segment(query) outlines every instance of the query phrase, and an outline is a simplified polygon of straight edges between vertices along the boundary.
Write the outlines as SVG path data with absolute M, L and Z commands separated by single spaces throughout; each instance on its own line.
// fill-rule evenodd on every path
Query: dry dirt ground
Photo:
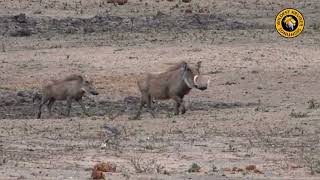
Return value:
M 320 71 L 320 2 L 316 0 L 267 0 L 230 1 L 224 0 L 202 0 L 185 3 L 180 0 L 129 0 L 127 4 L 120 6 L 101 0 L 86 1 L 82 0 L 24 0 L 0 1 L 0 179 L 90 179 L 92 167 L 98 162 L 111 162 L 117 166 L 117 172 L 105 174 L 108 179 L 320 179 L 320 173 Z M 137 111 L 139 96 L 135 81 L 143 72 L 158 72 L 163 70 L 167 62 L 177 62 L 183 60 L 193 63 L 203 61 L 202 73 L 211 76 L 210 88 L 205 91 L 193 90 L 185 99 L 188 109 L 185 115 L 173 116 L 173 102 L 156 102 L 154 106 L 157 118 L 151 118 L 149 113 L 144 112 L 141 120 L 133 121 L 127 120 Z M 54 116 L 49 118 L 45 109 L 43 119 L 34 119 L 37 105 L 32 103 L 32 96 L 43 84 L 72 73 L 84 73 L 94 80 L 101 95 L 84 97 L 92 117 L 84 116 L 79 106 L 74 103 L 71 117 L 65 118 L 65 102 L 59 102 L 54 107 Z M 296 8 L 304 14 L 306 25 L 304 32 L 294 40 L 280 37 L 274 28 L 274 19 L 277 12 L 286 7 Z M 194 162 L 200 166 L 200 172 L 187 172 Z M 248 165 L 255 165 L 258 170 L 244 170 Z

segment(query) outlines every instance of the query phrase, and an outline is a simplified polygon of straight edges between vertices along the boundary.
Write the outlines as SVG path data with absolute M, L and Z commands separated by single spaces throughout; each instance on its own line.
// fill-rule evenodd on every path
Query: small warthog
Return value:
M 138 80 L 137 84 L 141 93 L 141 98 L 140 105 L 137 115 L 132 119 L 137 119 L 141 116 L 141 111 L 145 104 L 147 104 L 148 111 L 150 112 L 153 117 L 155 117 L 153 112 L 151 108 L 151 104 L 153 99 L 158 99 L 160 100 L 173 99 L 176 103 L 174 115 L 179 115 L 179 110 L 181 107 L 181 113 L 184 114 L 186 110 L 183 100 L 184 96 L 189 93 L 192 88 L 203 90 L 207 89 L 209 82 L 209 78 L 203 82 L 204 77 L 200 74 L 201 60 L 194 66 L 192 66 L 183 61 L 172 66 L 165 72 L 158 74 L 149 74 L 145 75 L 142 79 Z
M 51 109 L 53 105 L 56 100 L 66 100 L 67 102 L 67 114 L 69 117 L 72 101 L 74 100 L 78 102 L 82 108 L 85 114 L 89 116 L 82 101 L 82 98 L 86 92 L 94 95 L 98 95 L 98 93 L 93 85 L 92 81 L 85 80 L 81 75 L 71 75 L 61 80 L 55 80 L 50 84 L 43 87 L 42 91 L 42 95 L 38 94 L 34 95 L 33 101 L 35 101 L 35 99 L 40 99 L 41 97 L 41 102 L 39 108 L 37 116 L 37 118 L 41 118 L 41 110 L 43 105 L 47 103 L 47 107 L 49 112 L 50 117 L 52 115 L 51 110 Z

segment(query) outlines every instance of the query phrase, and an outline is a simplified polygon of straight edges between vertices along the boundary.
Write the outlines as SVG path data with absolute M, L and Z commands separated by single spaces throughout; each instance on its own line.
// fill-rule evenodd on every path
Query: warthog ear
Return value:
M 85 88 L 81 88 L 81 89 L 84 93 L 88 93 L 87 92 Z
M 181 65 L 182 71 L 188 70 L 187 69 L 187 63 L 186 62 L 182 62 L 182 67 Z
M 202 61 L 198 61 L 197 64 L 197 68 L 200 69 Z

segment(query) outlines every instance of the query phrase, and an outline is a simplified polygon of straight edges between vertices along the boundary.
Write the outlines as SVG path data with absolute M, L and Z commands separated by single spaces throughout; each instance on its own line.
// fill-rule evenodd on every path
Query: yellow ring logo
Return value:
M 288 8 L 289 9 L 285 9 L 278 13 L 275 20 L 276 20 L 276 29 L 281 36 L 288 38 L 293 38 L 298 36 L 303 31 L 304 27 L 305 24 L 303 15 L 297 10 L 296 9 Z

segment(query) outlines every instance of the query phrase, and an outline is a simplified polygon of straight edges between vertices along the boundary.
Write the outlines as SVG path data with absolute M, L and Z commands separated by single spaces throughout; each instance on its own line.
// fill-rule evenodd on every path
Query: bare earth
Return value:
M 179 0 L 165 1 L 130 0 L 127 4 L 121 6 L 108 3 L 104 0 L 82 1 L 42 0 L 41 3 L 32 0 L 18 1 L 0 1 L 0 179 L 90 179 L 92 167 L 99 162 L 112 162 L 118 167 L 116 173 L 106 173 L 106 179 L 320 179 L 320 79 L 320 2 L 316 0 L 305 1 L 295 0 L 250 0 L 246 1 L 202 0 L 185 3 Z M 145 72 L 160 72 L 167 67 L 165 63 L 184 61 L 192 63 L 203 61 L 202 73 L 211 76 L 210 88 L 205 91 L 193 90 L 185 99 L 188 109 L 185 115 L 173 116 L 173 102 L 156 102 L 154 106 L 157 118 L 153 118 L 145 111 L 140 121 L 127 120 L 138 110 L 139 94 L 135 80 Z M 69 119 L 65 117 L 65 101 L 55 104 L 53 117 L 49 118 L 45 108 L 43 119 L 34 119 L 37 104 L 32 102 L 32 96 L 43 84 L 72 73 L 86 74 L 94 81 L 100 94 L 96 96 L 85 97 L 85 103 L 92 117 L 84 116 L 79 105 L 74 102 Z M 296 39 L 281 38 L 274 28 L 274 18 L 279 11 L 288 7 L 296 8 L 305 16 L 306 24 L 304 32 Z M 200 172 L 187 172 L 194 162 L 201 167 Z M 245 170 L 250 165 L 256 165 L 256 171 Z

